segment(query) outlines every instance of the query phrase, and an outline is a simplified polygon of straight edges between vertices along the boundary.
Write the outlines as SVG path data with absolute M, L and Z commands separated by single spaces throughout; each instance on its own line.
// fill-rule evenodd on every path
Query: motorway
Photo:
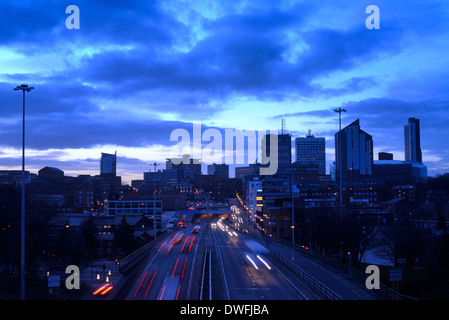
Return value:
M 164 237 L 152 248 L 150 253 L 141 262 L 131 275 L 122 278 L 122 283 L 119 287 L 120 292 L 115 292 L 116 299 L 137 300 L 288 300 L 316 299 L 316 295 L 309 298 L 307 290 L 301 291 L 289 281 L 287 276 L 280 271 L 271 261 L 268 250 L 253 238 L 247 234 L 228 229 L 224 221 L 218 217 L 199 219 L 195 217 L 191 224 L 187 223 L 185 228 L 179 228 Z M 198 232 L 191 233 L 196 227 Z

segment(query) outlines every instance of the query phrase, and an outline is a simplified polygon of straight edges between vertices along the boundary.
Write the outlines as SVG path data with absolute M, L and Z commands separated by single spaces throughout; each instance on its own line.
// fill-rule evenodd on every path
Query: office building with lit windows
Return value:
M 326 172 L 325 167 L 326 163 L 325 152 L 325 137 L 315 137 L 309 130 L 308 134 L 304 137 L 299 137 L 295 139 L 295 160 L 297 163 L 305 165 L 314 164 L 318 165 L 319 176 L 320 175 L 324 176 Z
M 361 129 L 359 119 L 358 119 L 335 134 L 336 164 L 336 179 L 339 180 L 340 164 L 341 164 L 343 183 L 372 177 L 373 171 L 373 137 Z

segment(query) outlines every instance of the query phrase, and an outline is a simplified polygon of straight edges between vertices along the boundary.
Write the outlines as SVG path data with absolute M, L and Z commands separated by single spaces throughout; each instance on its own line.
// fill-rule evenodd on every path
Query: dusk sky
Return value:
M 174 0 L 168 1 L 46 1 L 3 1 L 0 6 L 0 170 L 21 169 L 22 96 L 12 88 L 23 83 L 36 88 L 26 96 L 26 169 L 35 173 L 44 166 L 59 167 L 66 175 L 99 174 L 100 152 L 117 153 L 117 173 L 125 184 L 142 177 L 154 161 L 164 163 L 176 142 L 170 141 L 170 133 L 179 127 L 192 131 L 193 121 L 200 121 L 203 129 L 281 129 L 281 119 L 285 119 L 286 129 L 294 137 L 305 136 L 309 128 L 315 136 L 326 137 L 327 173 L 334 158 L 334 135 L 338 129 L 338 116 L 332 109 L 341 107 L 347 110 L 342 119 L 343 127 L 360 118 L 361 129 L 374 136 L 374 161 L 380 151 L 393 153 L 396 160 L 404 160 L 404 126 L 410 116 L 420 119 L 423 161 L 431 175 L 449 172 L 449 3 L 445 1 L 362 1 L 281 1 Z M 73 3 L 80 9 L 80 29 L 67 29 L 65 8 Z M 373 4 L 380 8 L 380 29 L 367 29 L 365 8 Z

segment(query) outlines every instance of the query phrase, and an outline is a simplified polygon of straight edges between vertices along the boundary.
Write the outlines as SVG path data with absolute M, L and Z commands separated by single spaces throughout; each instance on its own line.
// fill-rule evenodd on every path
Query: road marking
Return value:
M 220 250 L 214 233 L 212 233 L 212 236 L 213 240 L 216 250 L 217 254 L 219 258 L 222 271 L 224 281 L 227 295 L 228 300 L 230 300 L 230 298 L 228 286 L 225 273 L 224 271 L 224 267 L 222 258 Z
M 212 259 L 211 250 L 209 250 L 209 300 L 212 300 L 212 277 L 211 272 L 212 274 L 211 267 L 211 261 Z
M 187 299 L 190 299 L 191 295 L 191 291 L 193 278 L 194 268 L 197 254 L 198 246 L 199 245 L 197 244 L 194 251 L 194 255 L 192 263 L 191 271 L 189 280 L 189 284 L 187 294 Z M 198 243 L 201 241 L 202 236 L 205 229 L 201 229 L 199 233 L 199 238 Z M 192 245 L 193 242 L 195 238 L 195 236 L 193 236 L 191 244 Z M 189 253 L 191 248 L 191 247 L 190 245 L 189 249 Z

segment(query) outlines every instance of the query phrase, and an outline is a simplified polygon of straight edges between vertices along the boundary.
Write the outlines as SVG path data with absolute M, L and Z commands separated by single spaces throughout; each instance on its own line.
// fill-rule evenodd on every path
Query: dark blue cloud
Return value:
M 333 1 L 286 3 L 253 1 L 216 3 L 221 8 L 214 14 L 202 14 L 201 7 L 195 11 L 186 3 L 177 4 L 160 1 L 102 1 L 77 1 L 81 16 L 81 29 L 69 31 L 65 27 L 65 7 L 73 3 L 66 1 L 27 1 L 0 3 L 0 46 L 23 54 L 30 59 L 44 54 L 64 60 L 65 66 L 37 72 L 5 69 L 0 81 L 0 145 L 8 147 L 19 147 L 21 109 L 19 94 L 12 91 L 12 87 L 25 82 L 37 88 L 27 96 L 30 105 L 27 111 L 27 142 L 30 147 L 41 150 L 52 148 L 90 148 L 107 144 L 138 147 L 156 144 L 169 145 L 169 133 L 176 128 L 191 128 L 186 119 L 214 119 L 230 98 L 239 97 L 279 102 L 279 109 L 260 112 L 268 118 L 297 117 L 327 124 L 335 123 L 335 115 L 329 107 L 324 106 L 310 112 L 283 110 L 282 103 L 294 99 L 321 100 L 345 97 L 343 106 L 349 111 L 344 120 L 360 118 L 363 128 L 372 135 L 379 145 L 388 146 L 388 135 L 398 137 L 402 135 L 402 127 L 410 115 L 421 119 L 423 146 L 444 157 L 438 149 L 443 140 L 431 138 L 447 135 L 447 109 L 448 105 L 446 55 L 436 55 L 440 60 L 420 62 L 429 64 L 429 71 L 418 74 L 393 75 L 387 69 L 369 73 L 369 63 L 403 54 L 411 43 L 418 48 L 420 39 L 444 37 L 449 21 L 447 5 L 433 1 L 426 5 L 415 1 L 395 3 L 379 0 L 381 11 L 381 30 L 368 31 L 364 24 L 367 2 L 339 4 Z M 348 11 L 360 12 L 351 22 L 332 25 L 327 21 L 341 21 Z M 426 70 L 422 65 L 414 65 L 412 56 L 402 56 L 412 72 L 416 66 Z M 346 76 L 326 84 L 318 81 L 347 72 Z M 433 41 L 428 50 L 434 52 L 447 51 L 447 47 L 437 47 Z M 370 89 L 384 87 L 373 96 L 361 95 Z M 178 116 L 178 121 L 161 121 L 163 113 L 170 114 L 170 119 Z M 399 138 L 390 143 L 399 149 Z M 438 63 L 442 68 L 430 68 Z M 360 94 L 355 98 L 350 98 L 353 93 Z M 386 85 L 380 71 L 385 75 Z

